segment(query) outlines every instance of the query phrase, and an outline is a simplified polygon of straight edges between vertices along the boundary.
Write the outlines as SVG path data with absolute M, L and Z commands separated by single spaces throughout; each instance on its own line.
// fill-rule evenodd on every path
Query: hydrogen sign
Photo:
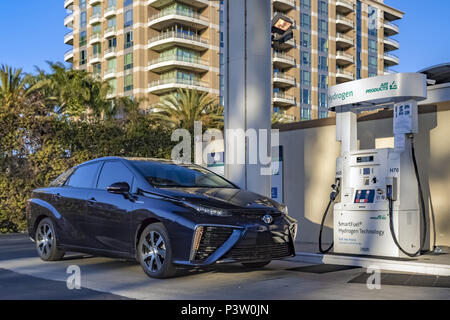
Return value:
M 426 99 L 427 95 L 426 86 L 426 75 L 418 73 L 395 73 L 387 75 L 362 79 L 344 83 L 333 86 L 328 89 L 328 108 L 333 111 L 338 107 L 345 107 L 351 106 L 352 109 L 361 109 L 371 107 L 375 105 L 393 103 L 413 99 L 411 100 L 420 101 Z

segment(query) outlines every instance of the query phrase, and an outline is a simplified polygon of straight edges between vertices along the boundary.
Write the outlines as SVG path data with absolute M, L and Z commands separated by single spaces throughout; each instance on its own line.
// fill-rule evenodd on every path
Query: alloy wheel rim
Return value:
M 142 259 L 146 267 L 150 272 L 154 273 L 159 271 L 162 267 L 166 257 L 166 245 L 164 240 L 160 233 L 156 231 L 151 231 L 145 235 L 142 245 Z
M 49 256 L 53 247 L 54 234 L 52 229 L 50 225 L 46 223 L 44 223 L 39 227 L 37 237 L 37 247 L 39 251 L 40 255 L 45 257 Z

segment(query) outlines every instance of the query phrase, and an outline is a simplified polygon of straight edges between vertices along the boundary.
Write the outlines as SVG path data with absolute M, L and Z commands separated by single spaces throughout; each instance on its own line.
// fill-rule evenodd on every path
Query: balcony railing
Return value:
M 195 12 L 191 11 L 186 11 L 178 9 L 172 9 L 170 10 L 163 10 L 158 13 L 153 15 L 149 18 L 149 22 L 170 15 L 177 15 L 204 21 L 209 23 L 209 19 Z
M 149 64 L 152 65 L 159 63 L 170 61 L 177 61 L 195 64 L 199 64 L 203 65 L 208 66 L 208 64 L 206 60 L 202 60 L 201 58 L 197 57 L 186 57 L 178 55 L 170 55 L 168 56 L 160 57 L 156 59 L 151 60 Z
M 347 58 L 353 61 L 353 59 L 354 59 L 352 55 L 346 53 L 343 51 L 339 50 L 336 52 L 336 56 L 342 56 Z
M 386 37 L 384 37 L 384 40 L 390 42 L 391 42 L 398 46 L 400 45 L 398 41 L 392 38 Z
M 273 78 L 275 78 L 287 80 L 293 82 L 295 82 L 295 77 L 287 75 L 281 72 L 274 72 L 273 74 Z
M 276 91 L 273 95 L 274 98 L 276 98 L 288 100 L 295 101 L 295 100 L 294 96 L 288 94 L 277 92 Z
M 295 63 L 295 58 L 292 57 L 285 54 L 283 54 L 275 52 L 273 55 L 273 58 L 277 58 L 281 59 L 288 60 L 293 63 Z
M 66 33 L 64 37 L 64 41 L 66 44 L 69 40 L 73 40 L 73 31 L 69 31 L 71 32 Z
M 340 20 L 345 22 L 353 26 L 354 25 L 353 21 L 349 19 L 343 15 L 339 14 L 336 15 L 336 20 Z
M 95 13 L 90 16 L 90 20 L 100 19 L 101 18 L 101 14 L 99 13 Z
M 353 11 L 353 5 L 350 1 L 344 0 L 337 0 L 336 3 L 336 8 L 339 12 L 339 10 L 347 12 Z
M 111 6 L 107 8 L 106 8 L 105 12 L 105 16 L 108 16 L 115 13 L 116 9 L 117 8 L 113 5 Z
M 116 47 L 110 47 L 106 49 L 104 53 L 106 55 L 113 53 L 116 53 Z
M 162 79 L 155 81 L 151 82 L 148 87 L 154 87 L 162 85 L 171 84 L 179 84 L 193 86 L 208 88 L 208 84 L 205 82 L 199 80 L 193 79 L 188 79 L 172 78 L 168 78 L 166 79 Z
M 348 71 L 346 71 L 340 68 L 337 68 L 336 73 L 341 75 L 345 75 L 353 78 L 354 77 L 353 73 L 352 73 Z
M 108 34 L 113 34 L 116 30 L 116 26 L 114 26 L 107 28 L 105 31 L 105 36 L 110 35 Z
M 399 57 L 397 55 L 388 53 L 384 53 L 384 56 L 390 57 L 394 59 L 399 59 Z
M 149 40 L 149 44 L 158 41 L 170 38 L 176 38 L 188 40 L 193 41 L 200 42 L 204 44 L 208 44 L 208 42 L 204 39 L 197 35 L 189 35 L 179 32 L 173 31 L 169 31 L 171 32 L 164 32 L 157 36 L 152 38 Z
M 394 30 L 398 33 L 399 33 L 399 26 L 397 24 L 390 22 L 386 21 L 385 20 L 384 25 Z
M 64 55 L 65 62 L 66 61 L 69 59 L 73 58 L 74 53 L 73 50 L 74 49 L 70 49 L 66 51 Z
M 354 42 L 353 38 L 350 37 L 342 33 L 338 33 L 340 32 L 336 33 L 336 38 L 339 39 L 344 39 L 352 42 L 352 43 Z
M 101 58 L 101 54 L 99 53 L 94 53 L 96 54 L 92 54 L 89 59 L 91 61 L 96 59 L 100 59 Z

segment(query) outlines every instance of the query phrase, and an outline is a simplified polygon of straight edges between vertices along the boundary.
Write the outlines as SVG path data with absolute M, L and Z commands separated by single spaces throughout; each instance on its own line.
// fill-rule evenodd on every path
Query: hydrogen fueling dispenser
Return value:
M 395 257 L 415 256 L 424 248 L 426 236 L 426 227 L 425 206 L 421 189 L 414 147 L 414 135 L 418 133 L 418 111 L 417 102 L 426 99 L 426 76 L 419 73 L 398 73 L 348 82 L 330 87 L 328 93 L 328 107 L 336 113 L 336 140 L 341 142 L 341 153 L 336 162 L 336 175 L 329 203 L 323 217 L 319 237 L 319 247 L 321 252 L 328 252 L 334 246 L 334 253 Z M 390 148 L 359 150 L 357 138 L 357 114 L 363 111 L 380 109 L 393 108 L 393 125 L 394 147 Z M 321 241 L 323 225 L 327 214 L 333 202 L 333 224 L 334 228 L 333 245 L 323 250 Z M 340 200 L 336 197 L 340 193 Z

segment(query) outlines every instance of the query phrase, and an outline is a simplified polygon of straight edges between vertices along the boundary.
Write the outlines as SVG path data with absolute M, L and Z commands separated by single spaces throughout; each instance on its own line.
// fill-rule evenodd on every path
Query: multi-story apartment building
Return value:
M 65 42 L 74 46 L 65 55 L 65 61 L 74 63 L 72 67 L 86 70 L 100 76 L 111 84 L 112 89 L 109 96 L 130 96 L 136 98 L 146 97 L 146 107 L 157 102 L 160 97 L 178 88 L 192 88 L 219 96 L 219 2 L 211 2 L 207 0 L 186 0 L 182 1 L 154 0 L 65 0 L 65 8 L 69 10 L 64 22 L 67 27 L 73 29 L 65 37 Z
M 380 0 L 272 0 L 273 6 L 273 12 L 282 12 L 294 21 L 294 38 L 279 48 L 274 48 L 273 57 L 273 110 L 292 120 L 301 120 L 327 117 L 327 87 L 352 80 L 393 72 L 388 68 L 399 64 L 399 58 L 390 52 L 399 48 L 399 42 L 390 37 L 399 33 L 399 28 L 392 21 L 403 18 L 402 12 L 386 5 Z
M 157 103 L 161 96 L 168 94 L 179 88 L 192 88 L 221 97 L 223 93 L 223 81 L 220 71 L 223 66 L 223 40 L 220 28 L 223 24 L 223 1 L 188 0 L 65 0 L 65 8 L 69 11 L 64 22 L 67 27 L 73 29 L 64 38 L 65 43 L 73 46 L 65 55 L 65 61 L 73 63 L 74 68 L 86 69 L 108 81 L 113 89 L 109 96 L 131 96 L 137 98 L 146 97 L 145 108 Z M 400 31 L 392 21 L 402 18 L 403 13 L 384 4 L 382 0 L 272 0 L 273 13 L 282 12 L 294 21 L 294 38 L 273 49 L 273 111 L 292 121 L 328 117 L 326 92 L 328 86 L 360 78 L 383 74 L 390 71 L 389 67 L 399 64 L 399 59 L 390 52 L 399 48 L 399 43 L 391 37 Z

